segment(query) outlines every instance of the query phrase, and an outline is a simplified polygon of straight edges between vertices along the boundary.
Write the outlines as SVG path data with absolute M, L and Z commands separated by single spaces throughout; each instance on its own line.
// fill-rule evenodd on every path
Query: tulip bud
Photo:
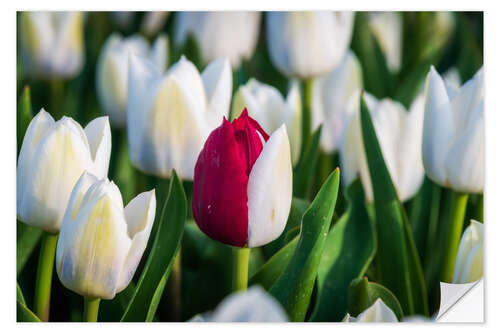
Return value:
M 345 322 L 398 322 L 397 318 L 393 311 L 379 298 L 371 306 L 361 313 L 356 317 L 351 317 L 348 313 L 343 320 Z
M 484 184 L 484 113 L 483 108 L 484 94 L 483 69 L 479 70 L 474 77 L 465 83 L 460 89 L 455 89 L 451 84 L 446 84 L 433 67 L 431 67 L 426 84 L 424 127 L 422 146 L 423 161 L 426 173 L 431 179 L 442 186 L 451 188 L 455 191 L 469 193 L 477 193 L 482 192 Z
M 143 192 L 130 201 L 124 209 L 121 193 L 116 185 L 106 179 L 99 180 L 92 174 L 85 172 L 79 179 L 72 192 L 64 217 L 57 245 L 56 260 L 57 273 L 63 285 L 69 289 L 85 297 L 94 298 L 111 299 L 128 285 L 134 274 L 147 244 L 155 215 L 156 205 L 155 191 Z
M 362 88 L 362 76 L 361 67 L 358 60 L 352 51 L 348 51 L 337 68 L 332 72 L 324 76 L 319 77 L 314 80 L 312 112 L 312 127 L 316 129 L 322 124 L 323 125 L 320 139 L 320 147 L 325 152 L 331 153 L 339 149 L 340 147 L 348 110 L 347 106 L 350 99 L 354 94 L 359 97 L 359 92 Z
M 193 188 L 193 216 L 200 229 L 211 238 L 230 245 L 242 247 L 246 244 L 250 247 L 260 246 L 275 240 L 283 231 L 290 211 L 292 195 L 292 171 L 289 142 L 285 126 L 281 126 L 269 137 L 256 121 L 248 116 L 248 111 L 244 110 L 241 116 L 231 123 L 224 119 L 221 125 L 210 134 L 198 158 L 195 168 Z
M 70 78 L 79 74 L 83 66 L 84 56 L 83 29 L 83 12 L 47 12 L 22 12 L 20 15 L 20 50 L 22 58 L 23 68 L 30 77 Z
M 96 82 L 97 94 L 100 103 L 103 108 L 104 112 L 110 116 L 111 124 L 117 127 L 124 127 L 126 123 L 126 111 L 128 92 L 128 71 L 129 59 L 132 54 L 148 58 L 162 73 L 166 67 L 168 41 L 166 36 L 159 36 L 154 44 L 150 49 L 147 42 L 142 36 L 136 35 L 130 37 L 124 38 L 119 34 L 115 33 L 110 36 L 106 41 L 97 62 Z
M 281 72 L 290 77 L 309 78 L 326 74 L 335 69 L 343 57 L 350 42 L 354 18 L 353 12 L 324 12 L 310 11 L 308 12 L 268 12 L 266 20 L 267 42 L 272 62 Z
M 257 285 L 252 287 L 245 291 L 232 294 L 224 299 L 217 307 L 214 312 L 196 316 L 189 321 L 193 322 L 288 322 L 286 313 L 280 303 L 270 295 L 261 287 Z
M 392 72 L 398 72 L 401 66 L 402 50 L 402 17 L 400 13 L 396 12 L 379 12 L 370 14 L 370 27 L 381 48 L 384 53 L 388 67 Z
M 470 225 L 465 230 L 461 239 L 456 260 L 452 283 L 460 284 L 473 282 L 483 278 L 483 224 L 473 220 L 472 219 Z
M 182 45 L 186 40 L 190 32 L 194 35 L 201 49 L 202 55 L 206 62 L 210 62 L 221 57 L 227 57 L 233 68 L 238 67 L 242 59 L 248 59 L 253 55 L 257 43 L 260 21 L 260 12 L 226 12 L 222 11 L 202 12 L 194 12 L 184 11 L 177 13 L 175 24 L 175 32 L 174 39 L 177 45 Z
M 132 164 L 144 172 L 167 178 L 174 168 L 182 179 L 192 179 L 196 159 L 209 133 L 223 117 L 228 115 L 232 88 L 232 73 L 227 59 L 219 59 L 209 64 L 201 75 L 192 63 L 183 57 L 164 74 L 147 59 L 131 55 L 127 110 L 127 130 Z
M 403 105 L 390 99 L 385 99 L 378 101 L 372 96 L 365 92 L 364 97 L 371 116 L 383 157 L 399 197 L 403 202 L 409 199 L 417 193 L 422 183 L 424 175 L 420 145 L 422 138 L 423 117 L 424 107 L 424 95 L 418 96 L 411 106 L 408 113 Z M 343 170 L 344 184 L 348 185 L 356 178 L 359 173 L 368 201 L 373 202 L 373 193 L 368 165 L 364 148 L 360 122 L 359 101 L 359 96 L 354 95 L 349 104 L 350 110 L 341 149 L 341 163 Z
M 50 115 L 42 109 L 32 120 L 25 134 L 19 155 L 17 167 L 17 218 L 23 222 L 55 234 L 59 231 L 64 213 L 72 190 L 78 179 L 84 171 L 88 170 L 101 178 L 107 175 L 111 150 L 111 133 L 108 118 L 104 117 L 97 118 L 90 122 L 84 129 L 71 118 L 65 117 L 56 122 Z
M 246 107 L 250 116 L 258 122 L 267 133 L 271 133 L 278 129 L 282 124 L 286 125 L 288 135 L 291 141 L 291 148 L 292 160 L 294 164 L 297 162 L 300 154 L 302 129 L 301 106 L 301 99 L 297 81 L 293 83 L 285 100 L 277 89 L 269 85 L 260 82 L 254 79 L 250 79 L 245 85 L 240 86 L 234 97 L 232 108 L 232 119 L 240 116 L 242 110 Z

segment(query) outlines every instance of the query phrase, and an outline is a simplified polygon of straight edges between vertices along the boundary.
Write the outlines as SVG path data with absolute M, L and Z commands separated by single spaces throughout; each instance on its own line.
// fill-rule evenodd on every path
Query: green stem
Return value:
M 303 137 L 301 148 L 302 152 L 302 156 L 306 148 L 308 147 L 311 135 L 311 118 L 313 98 L 313 78 L 303 80 L 304 92 L 304 101 L 302 109 L 302 139 Z
M 248 279 L 248 270 L 250 250 L 249 248 L 239 248 L 235 247 L 232 249 L 233 265 L 233 270 L 232 291 L 243 291 L 247 289 Z
M 83 317 L 84 321 L 89 322 L 97 322 L 98 317 L 98 313 L 100 301 L 100 298 L 90 298 L 84 297 L 84 312 Z
M 182 276 L 181 265 L 181 254 L 180 249 L 176 256 L 169 279 L 167 283 L 167 294 L 168 310 L 168 316 L 169 321 L 177 322 L 181 321 L 181 281 Z
M 476 206 L 475 212 L 475 216 L 474 218 L 478 221 L 482 223 L 484 222 L 484 195 L 482 194 L 480 194 Z
M 55 254 L 57 243 L 58 235 L 44 232 L 42 237 L 42 241 L 37 271 L 36 284 L 35 289 L 34 306 L 35 314 L 43 321 L 48 321 L 50 308 L 50 300 L 52 276 Z
M 451 283 L 455 264 L 456 257 L 461 236 L 468 198 L 468 194 L 456 192 L 452 190 L 449 209 L 446 222 L 447 229 L 444 247 L 444 258 L 441 273 L 441 281 L 444 282 Z
M 50 108 L 49 113 L 53 115 L 53 117 L 57 120 L 63 116 L 64 102 L 65 101 L 64 96 L 64 84 L 63 80 L 55 78 L 50 80 Z

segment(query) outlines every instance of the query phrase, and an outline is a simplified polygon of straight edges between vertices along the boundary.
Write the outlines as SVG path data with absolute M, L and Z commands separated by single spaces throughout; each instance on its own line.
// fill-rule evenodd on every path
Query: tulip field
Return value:
M 485 158 L 483 39 L 483 12 L 336 12 L 332 11 L 250 12 L 24 12 L 17 12 L 17 144 L 16 207 L 17 213 L 16 298 L 17 322 L 369 322 L 438 322 L 444 312 L 444 296 L 458 286 L 471 286 L 483 278 L 483 199 Z

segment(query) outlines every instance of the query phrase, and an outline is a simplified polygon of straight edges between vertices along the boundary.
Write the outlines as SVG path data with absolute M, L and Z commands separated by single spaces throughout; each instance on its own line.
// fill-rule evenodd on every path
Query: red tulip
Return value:
M 291 205 L 292 193 L 292 171 L 289 142 L 285 126 L 280 127 L 270 137 L 255 120 L 249 117 L 246 108 L 241 115 L 231 123 L 224 118 L 222 124 L 211 133 L 199 155 L 194 171 L 193 198 L 192 208 L 195 221 L 203 232 L 212 238 L 230 245 L 242 247 L 246 245 L 253 247 L 265 244 L 279 237 L 285 227 Z

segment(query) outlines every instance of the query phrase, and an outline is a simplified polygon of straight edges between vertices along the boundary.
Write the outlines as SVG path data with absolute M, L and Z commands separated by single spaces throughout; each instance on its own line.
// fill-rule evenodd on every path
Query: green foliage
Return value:
M 363 96 L 361 96 L 361 124 L 363 140 L 373 189 L 377 236 L 377 255 L 376 262 L 377 266 L 378 280 L 395 294 L 401 303 L 405 315 L 419 314 L 428 315 L 427 296 L 423 274 L 421 265 L 404 209 L 399 200 L 384 160 L 372 122 Z
M 322 253 L 325 245 L 326 238 L 332 219 L 338 192 L 340 171 L 337 168 L 327 179 L 303 217 L 301 231 L 297 246 L 290 261 L 278 279 L 271 287 L 269 291 L 284 307 L 288 313 L 291 321 L 304 321 L 309 304 Z
M 18 102 L 17 112 L 16 114 L 17 118 L 16 120 L 17 126 L 16 130 L 17 132 L 17 152 L 19 153 L 23 140 L 26 131 L 33 117 L 31 102 L 30 90 L 29 86 L 25 86 Z
M 376 249 L 376 239 L 374 227 L 370 219 L 364 203 L 365 197 L 360 180 L 355 180 L 347 190 L 349 205 L 347 211 L 333 227 L 327 237 L 325 246 L 318 269 L 318 292 L 314 311 L 311 317 L 311 321 L 340 321 L 346 315 L 348 291 L 348 287 L 352 280 L 362 276 L 375 255 Z
M 319 142 L 321 134 L 321 125 L 312 135 L 311 139 L 300 158 L 299 162 L 295 168 L 294 172 L 293 191 L 294 196 L 307 199 L 309 195 L 310 190 L 315 173 L 316 166 L 319 155 Z
M 42 234 L 42 230 L 38 228 L 32 227 L 21 222 L 17 221 L 17 229 L 16 252 L 16 274 L 18 277 L 25 265 L 27 261 L 40 241 Z
M 348 294 L 348 311 L 351 316 L 357 316 L 372 305 L 379 298 L 393 311 L 398 319 L 401 320 L 403 316 L 403 311 L 398 300 L 390 290 L 379 284 L 373 282 L 369 282 L 367 278 L 360 278 L 353 280 L 349 287 Z
M 167 278 L 171 270 L 177 253 L 180 247 L 187 210 L 185 193 L 181 182 L 174 171 L 171 179 L 169 193 L 160 217 L 157 223 L 159 224 L 153 246 L 144 269 L 143 270 L 132 299 L 129 303 L 121 321 L 140 321 L 151 320 L 155 312 Z

